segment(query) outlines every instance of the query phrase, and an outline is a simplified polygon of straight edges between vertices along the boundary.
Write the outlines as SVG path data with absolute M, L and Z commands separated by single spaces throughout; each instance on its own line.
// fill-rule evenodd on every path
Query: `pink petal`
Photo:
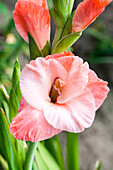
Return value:
M 93 72 L 95 71 L 89 70 L 88 81 L 87 87 L 89 88 L 92 93 L 93 96 L 95 100 L 95 105 L 96 109 L 95 107 L 96 111 L 102 104 L 107 96 L 108 92 L 109 92 L 109 88 L 107 86 L 108 83 L 107 82 L 102 80 L 98 78 L 96 74 Z
M 46 44 L 47 40 L 49 41 L 50 39 L 50 18 L 49 11 L 33 2 L 29 1 L 18 1 L 15 6 L 14 16 L 13 16 L 15 23 L 15 25 L 17 29 L 20 34 L 24 39 L 24 40 L 28 42 L 28 38 L 27 34 L 28 32 L 32 35 L 40 49 L 42 49 L 45 44 Z
M 47 5 L 47 1 L 46 0 L 28 0 L 29 2 L 32 2 L 40 6 L 42 6 L 44 8 L 48 10 L 48 5 Z M 22 1 L 25 1 L 25 0 L 17 0 L 19 2 L 20 1 L 22 2 Z M 27 0 L 26 1 L 27 1 Z
M 61 57 L 64 57 L 65 59 L 65 56 L 74 56 L 74 54 L 69 51 L 67 51 L 69 52 L 65 51 L 61 54 L 57 54 L 59 53 L 53 55 L 49 55 L 45 57 L 46 60 L 51 59 L 57 59 Z
M 104 11 L 104 8 L 113 0 L 85 0 L 79 4 L 76 10 L 75 14 L 73 18 L 72 28 L 73 32 L 79 32 L 83 30 L 84 29 L 96 19 L 97 16 L 98 18 L 98 15 Z
M 91 92 L 87 89 L 86 89 L 82 95 L 69 101 L 65 104 L 58 104 L 48 103 L 50 102 L 45 103 L 44 108 L 44 113 L 45 117 L 49 124 L 50 124 L 55 128 L 62 130 L 66 130 L 67 131 L 76 133 L 80 132 L 84 130 L 84 128 L 88 128 L 92 123 L 94 119 L 95 113 L 95 106 L 94 99 Z
M 81 59 L 77 58 L 76 58 L 73 63 L 71 68 L 69 72 L 68 78 L 66 83 L 63 87 L 62 90 L 62 94 L 58 97 L 57 102 L 58 103 L 64 103 L 76 97 L 82 93 L 88 81 L 88 77 L 89 67 L 87 63 L 85 63 L 81 65 L 82 61 Z
M 50 138 L 55 135 L 61 132 L 61 131 L 51 126 L 46 120 L 44 116 L 43 112 L 37 110 L 31 107 L 22 97 L 19 111 L 16 117 L 13 119 L 11 124 L 10 125 L 10 131 L 13 136 L 17 139 L 26 141 L 28 140 L 32 142 L 37 142 L 45 139 Z
M 43 105 L 45 101 L 50 101 L 49 92 L 50 94 L 51 87 L 55 79 L 58 77 L 62 78 L 64 80 L 66 79 L 67 73 L 63 66 L 60 63 L 53 59 L 46 60 L 43 58 L 38 58 L 34 61 L 30 62 L 30 64 L 27 64 L 25 68 L 23 70 L 21 74 L 20 81 L 20 86 L 22 94 L 25 100 L 33 107 L 37 109 L 42 109 Z
M 63 66 L 66 70 L 68 73 L 69 71 L 72 66 L 72 64 L 75 58 L 74 54 L 69 51 L 67 52 L 65 51 L 61 54 L 48 55 L 45 59 L 47 60 L 50 59 L 54 59 L 58 61 L 62 66 L 63 64 Z

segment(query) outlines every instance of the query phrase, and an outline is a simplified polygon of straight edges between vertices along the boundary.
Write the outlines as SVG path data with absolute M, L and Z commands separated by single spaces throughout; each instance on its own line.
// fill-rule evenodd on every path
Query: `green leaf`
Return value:
M 18 159 L 18 155 L 15 148 L 13 141 L 13 139 L 9 131 L 9 126 L 5 116 L 5 112 L 4 114 L 3 109 L 0 109 L 0 148 L 2 151 L 4 157 L 8 163 L 9 169 L 14 170 L 20 170 L 22 169 L 21 164 L 20 164 Z
M 57 134 L 56 136 L 55 136 L 52 138 L 45 140 L 44 143 L 46 147 L 51 154 L 54 158 L 61 168 L 63 170 L 65 169 L 64 164 L 64 162 L 61 148 L 59 138 Z
M 42 145 L 39 141 L 38 146 L 38 150 L 40 154 L 40 155 L 48 168 L 50 170 L 50 166 L 51 168 L 51 170 L 61 170 L 61 169 L 55 160 L 49 152 L 43 145 L 43 143 Z
M 5 88 L 3 85 L 0 85 L 0 96 L 2 100 L 3 107 L 5 111 L 6 116 L 8 123 L 10 123 L 9 118 L 9 109 L 8 105 L 9 101 L 9 97 Z
M 0 14 L 1 12 L 3 16 L 7 19 L 9 19 L 10 15 L 10 13 L 8 9 L 4 3 L 0 2 Z
M 95 170 L 101 170 L 102 166 L 102 162 L 97 161 L 96 164 Z
M 68 131 L 67 136 L 67 170 L 79 170 L 80 169 L 79 166 L 79 156 L 78 141 L 78 134 L 73 133 L 69 133 Z
M 72 33 L 68 35 L 67 35 L 60 40 L 56 45 L 52 52 L 52 54 L 59 53 L 61 53 L 68 48 L 74 44 L 80 37 L 82 33 L 83 32 L 78 32 L 76 33 Z
M 13 72 L 12 83 L 12 87 L 10 92 L 9 103 L 9 110 L 10 120 L 12 120 L 12 118 L 16 115 L 19 108 L 20 101 L 21 97 L 21 93 L 19 83 L 20 72 L 20 68 L 19 63 L 17 58 L 16 60 Z
M 8 124 L 10 124 L 9 111 L 9 107 L 8 103 L 7 103 L 4 101 L 2 101 L 3 105 L 3 108 L 5 112 L 6 118 L 8 122 Z
M 50 54 L 50 42 L 48 40 L 45 45 L 41 51 L 44 57 L 45 57 Z
M 26 152 L 24 145 L 24 141 L 19 140 L 15 139 L 15 145 L 18 155 L 19 159 L 21 163 L 21 165 L 23 165 L 25 160 L 25 155 L 26 157 L 25 153 L 26 154 L 25 150 Z
M 39 151 L 36 151 L 36 154 L 35 154 L 38 167 L 39 170 L 50 170 L 45 163 L 40 154 Z
M 37 58 L 38 57 L 43 57 L 43 55 L 38 46 L 33 38 L 30 34 L 31 33 L 28 33 L 29 43 L 30 57 L 31 60 L 33 60 Z
M 3 169 L 8 170 L 9 170 L 8 165 L 6 161 L 2 156 L 1 154 L 0 156 L 0 165 L 2 165 Z
M 7 104 L 9 100 L 9 97 L 5 88 L 3 85 L 0 85 L 0 95 L 3 101 L 5 101 Z

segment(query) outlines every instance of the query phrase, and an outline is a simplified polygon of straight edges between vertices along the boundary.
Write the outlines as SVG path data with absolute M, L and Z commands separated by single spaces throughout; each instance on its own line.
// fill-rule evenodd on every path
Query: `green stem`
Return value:
M 24 170 L 32 170 L 33 159 L 34 159 L 36 149 L 37 149 L 38 142 L 34 142 L 33 144 L 32 141 L 29 145 L 28 150 L 27 152 L 25 161 L 24 166 Z
M 73 133 L 69 133 L 68 131 L 67 136 L 67 170 L 80 170 L 79 159 L 79 153 L 78 138 L 78 134 Z

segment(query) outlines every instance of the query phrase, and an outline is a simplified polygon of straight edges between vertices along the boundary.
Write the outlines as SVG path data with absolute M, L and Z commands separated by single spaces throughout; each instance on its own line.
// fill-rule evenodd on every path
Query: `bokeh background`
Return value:
M 83 33 L 81 37 L 73 46 L 72 50 L 75 55 L 79 56 L 85 60 L 83 61 L 88 61 L 91 69 L 95 71 L 99 77 L 107 81 L 108 81 L 108 85 L 110 89 L 108 96 L 103 105 L 97 112 L 94 123 L 90 128 L 79 134 L 79 139 L 80 161 L 80 170 L 94 170 L 96 162 L 98 161 L 102 162 L 102 170 L 113 170 L 113 2 L 107 6 L 104 12 L 97 18 L 95 22 L 88 27 Z M 0 84 L 3 84 L 9 92 L 11 85 L 11 79 L 15 58 L 18 57 L 20 62 L 21 68 L 29 61 L 29 53 L 28 46 L 19 35 L 15 29 L 14 24 L 12 19 L 15 2 L 15 0 L 0 0 Z M 62 147 L 64 154 L 64 160 L 66 155 L 65 150 L 66 139 L 65 132 L 60 134 L 60 138 L 62 142 Z M 80 1 L 81 0 L 76 0 L 74 6 L 74 10 Z

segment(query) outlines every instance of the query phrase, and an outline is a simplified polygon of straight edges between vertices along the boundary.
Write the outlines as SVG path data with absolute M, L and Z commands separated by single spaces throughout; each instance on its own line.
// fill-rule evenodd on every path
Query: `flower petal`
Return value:
M 25 68 L 23 70 L 20 77 L 20 86 L 22 94 L 25 100 L 33 107 L 37 109 L 42 109 L 43 105 L 45 101 L 50 101 L 49 93 L 51 89 L 51 87 L 55 79 L 58 77 L 62 78 L 63 80 L 66 79 L 67 73 L 63 66 L 60 63 L 53 59 L 46 60 L 43 58 L 38 58 L 34 61 L 30 62 L 30 64 L 27 64 Z
M 73 32 L 79 32 L 83 30 L 84 29 L 96 19 L 97 16 L 98 18 L 98 15 L 104 11 L 104 8 L 113 0 L 85 0 L 79 4 L 76 10 L 75 14 L 73 18 L 72 28 Z
M 72 64 L 75 58 L 74 54 L 69 51 L 67 52 L 65 51 L 61 54 L 48 55 L 45 59 L 47 60 L 50 59 L 54 59 L 58 61 L 62 66 L 63 64 L 63 66 L 67 71 L 68 73 L 69 71 L 72 66 Z
M 49 42 L 50 38 L 50 18 L 49 11 L 33 2 L 29 1 L 17 1 L 16 5 L 15 6 L 14 16 L 13 16 L 15 23 L 15 25 L 17 29 L 20 34 L 24 39 L 24 40 L 28 42 L 28 37 L 27 33 L 29 32 L 32 35 L 36 42 L 39 48 L 40 48 L 41 50 L 46 43 L 48 39 Z
M 87 87 L 89 88 L 92 93 L 93 96 L 95 100 L 95 109 L 97 110 L 102 104 L 107 96 L 108 92 L 109 92 L 109 88 L 107 86 L 108 83 L 107 82 L 102 80 L 98 78 L 94 71 L 90 70 L 89 69 L 88 82 Z
M 47 1 L 46 0 L 28 0 L 29 2 L 32 2 L 38 5 L 41 6 L 44 8 L 48 10 L 48 5 L 47 5 Z M 22 1 L 25 1 L 25 0 L 17 0 L 17 1 L 21 1 L 22 2 Z M 27 1 L 27 0 L 26 0 Z
M 57 127 L 58 129 L 67 131 L 76 133 L 80 132 L 84 130 L 84 127 L 77 121 L 75 120 L 77 119 L 73 119 L 73 117 L 71 115 L 71 111 L 69 107 L 66 106 L 68 105 L 62 104 L 64 105 L 49 103 L 51 102 L 46 102 L 48 103 L 45 103 L 43 110 L 45 117 L 49 124 L 50 124 L 55 128 Z
M 49 103 L 50 102 L 45 103 L 44 108 L 44 113 L 45 117 L 49 124 L 53 125 L 52 126 L 61 130 L 65 130 L 71 132 L 77 133 L 82 131 L 85 129 L 83 128 L 88 128 L 92 123 L 94 119 L 95 115 L 95 106 L 94 99 L 91 92 L 87 89 L 86 89 L 82 95 L 69 101 L 65 104 L 59 105 L 61 104 L 57 104 Z
M 68 78 L 66 83 L 63 87 L 62 90 L 62 94 L 58 97 L 57 102 L 58 103 L 64 103 L 76 97 L 82 93 L 88 81 L 88 77 L 89 67 L 87 63 L 82 64 L 82 60 L 78 58 L 76 58 L 73 63 L 71 68 L 69 72 Z
M 61 132 L 61 131 L 51 126 L 46 120 L 44 116 L 43 112 L 37 110 L 31 107 L 22 97 L 19 111 L 16 117 L 13 119 L 11 124 L 10 125 L 10 131 L 13 136 L 14 134 L 14 137 L 20 140 L 28 141 L 28 140 L 32 142 L 37 142 L 45 139 L 50 138 L 55 135 Z

